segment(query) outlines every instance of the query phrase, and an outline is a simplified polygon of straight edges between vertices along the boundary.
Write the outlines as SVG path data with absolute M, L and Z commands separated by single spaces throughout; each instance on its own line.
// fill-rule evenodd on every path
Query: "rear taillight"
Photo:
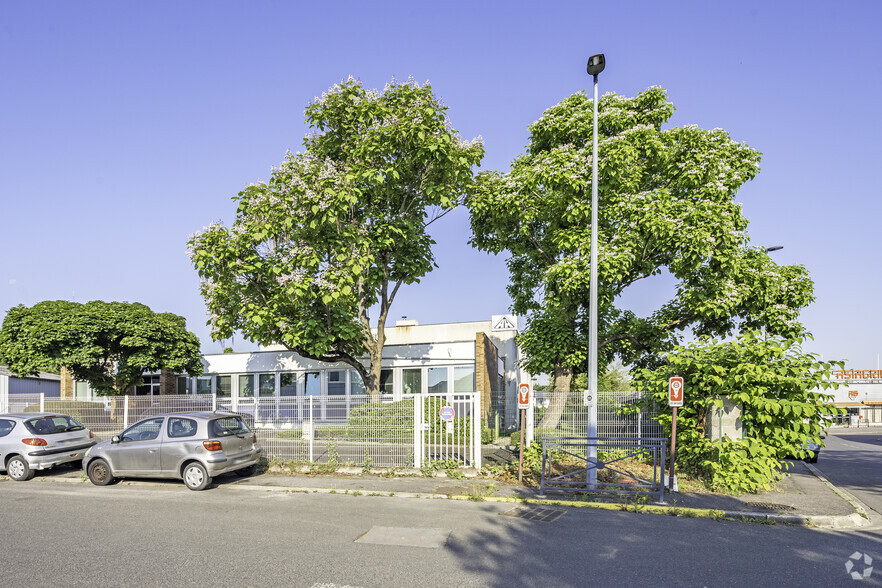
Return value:
M 257 435 L 255 431 L 253 434 L 253 442 L 256 443 L 257 443 Z
M 32 446 L 46 446 L 47 442 L 43 439 L 39 438 L 26 438 L 21 440 L 23 443 Z
M 218 451 L 222 449 L 222 445 L 220 441 L 214 440 L 203 441 L 203 445 L 207 451 Z
M 89 431 L 89 437 L 90 439 L 94 438 L 94 433 L 91 431 Z

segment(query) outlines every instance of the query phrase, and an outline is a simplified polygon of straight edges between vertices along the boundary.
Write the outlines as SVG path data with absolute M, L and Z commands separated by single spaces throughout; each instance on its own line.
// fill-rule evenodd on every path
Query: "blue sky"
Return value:
M 671 123 L 723 128 L 763 153 L 761 174 L 739 192 L 754 245 L 784 245 L 774 256 L 779 263 L 805 264 L 814 279 L 817 300 L 802 316 L 816 339 L 807 348 L 856 368 L 875 369 L 882 350 L 879 256 L 882 201 L 876 175 L 882 150 L 879 112 L 882 3 L 874 2 L 455 2 L 49 2 L 0 0 L 0 311 L 49 299 L 139 301 L 158 311 L 182 314 L 210 352 L 221 348 L 209 338 L 197 277 L 186 255 L 187 236 L 218 219 L 228 224 L 235 218 L 232 197 L 247 184 L 268 177 L 288 149 L 299 150 L 304 133 L 303 108 L 320 92 L 350 75 L 377 89 L 393 78 L 429 81 L 448 106 L 452 124 L 466 139 L 482 135 L 487 152 L 482 168 L 505 170 L 527 141 L 527 125 L 565 96 L 591 87 L 584 63 L 593 52 L 607 55 L 600 89 L 630 96 L 651 85 L 663 86 L 678 109 Z M 391 313 L 425 323 L 482 320 L 507 311 L 505 260 L 471 250 L 467 214 L 463 209 L 445 218 L 434 231 L 438 268 L 420 284 L 401 291 Z M 627 302 L 639 313 L 655 308 L 671 290 L 662 279 L 630 294 Z M 237 351 L 250 347 L 237 339 Z

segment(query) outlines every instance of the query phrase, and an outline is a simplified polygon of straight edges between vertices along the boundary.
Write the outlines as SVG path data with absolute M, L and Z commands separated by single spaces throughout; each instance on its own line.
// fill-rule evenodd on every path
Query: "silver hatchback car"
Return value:
M 96 485 L 107 485 L 117 478 L 129 477 L 182 479 L 190 490 L 202 490 L 210 485 L 213 477 L 229 472 L 245 476 L 250 475 L 258 461 L 262 450 L 257 441 L 256 433 L 252 432 L 241 415 L 227 412 L 195 412 L 161 415 L 145 418 L 109 440 L 97 444 L 88 450 L 83 461 L 83 467 L 91 482 Z
M 16 413 L 12 414 L 0 414 L 0 470 L 5 470 L 13 481 L 25 481 L 31 479 L 37 470 L 42 470 L 60 464 L 82 460 L 87 449 L 95 444 L 94 435 L 83 425 L 68 415 L 55 413 Z

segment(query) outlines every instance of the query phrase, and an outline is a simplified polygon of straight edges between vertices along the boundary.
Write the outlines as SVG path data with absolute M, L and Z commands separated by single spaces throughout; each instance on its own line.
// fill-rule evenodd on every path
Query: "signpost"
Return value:
M 524 437 L 524 431 L 526 419 L 526 411 L 530 406 L 532 397 L 531 383 L 520 383 L 518 386 L 518 407 L 521 411 L 520 418 L 521 427 L 520 436 L 519 472 L 519 483 L 523 482 L 523 469 Z
M 672 418 L 671 441 L 670 462 L 669 475 L 668 480 L 669 492 L 673 491 L 675 468 L 676 430 L 678 407 L 683 406 L 684 402 L 684 379 L 680 376 L 674 376 L 669 379 L 668 399 L 668 403 L 672 408 L 673 413 Z

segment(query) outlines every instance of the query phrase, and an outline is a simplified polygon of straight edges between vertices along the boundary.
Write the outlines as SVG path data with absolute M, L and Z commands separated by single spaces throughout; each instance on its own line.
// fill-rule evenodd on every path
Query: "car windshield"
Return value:
M 26 420 L 24 424 L 26 428 L 33 434 L 44 435 L 62 433 L 81 430 L 85 430 L 85 426 L 69 416 L 63 415 L 53 415 Z
M 210 422 L 209 429 L 210 436 L 215 437 L 221 437 L 233 435 L 240 435 L 249 433 L 251 431 L 240 417 L 234 416 L 214 420 Z

